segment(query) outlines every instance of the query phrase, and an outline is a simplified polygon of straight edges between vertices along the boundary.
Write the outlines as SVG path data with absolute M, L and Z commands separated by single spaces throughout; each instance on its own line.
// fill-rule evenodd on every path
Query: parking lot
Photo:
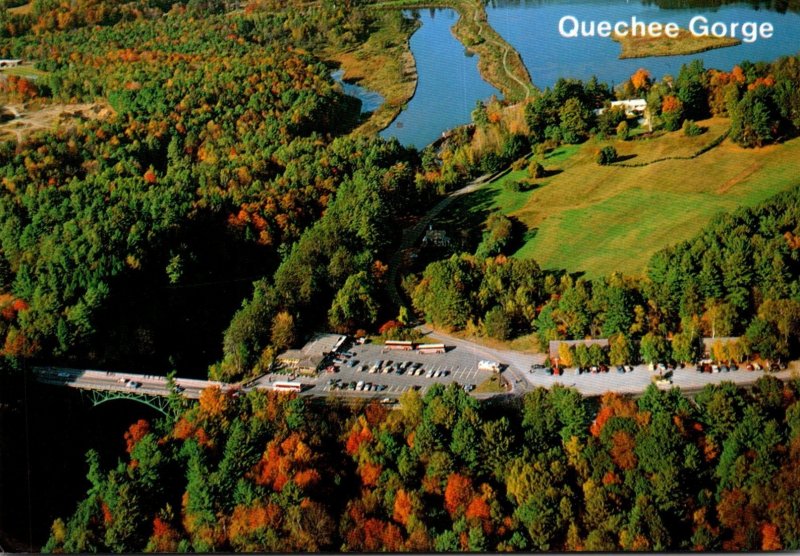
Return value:
M 306 390 L 308 394 L 317 395 L 331 393 L 363 397 L 394 398 L 411 389 L 415 389 L 423 393 L 434 383 L 448 384 L 454 382 L 473 389 L 493 375 L 492 371 L 478 369 L 478 363 L 482 358 L 468 350 L 450 347 L 444 354 L 424 354 L 417 351 L 389 350 L 383 344 L 366 344 L 362 345 L 351 345 L 345 352 L 353 355 L 349 357 L 342 357 L 343 361 L 337 361 L 336 372 L 322 372 L 314 381 L 314 386 Z M 370 389 L 358 390 L 354 388 L 361 382 L 370 385 Z M 382 364 L 379 369 L 375 369 L 375 364 L 381 360 Z

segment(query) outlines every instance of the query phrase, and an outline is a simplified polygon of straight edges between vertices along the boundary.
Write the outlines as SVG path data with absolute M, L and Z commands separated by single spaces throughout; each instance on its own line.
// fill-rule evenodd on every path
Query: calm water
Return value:
M 771 61 L 780 56 L 800 53 L 800 14 L 782 13 L 749 4 L 732 4 L 720 7 L 704 6 L 709 3 L 686 0 L 671 3 L 681 7 L 662 9 L 649 0 L 493 0 L 487 7 L 489 22 L 521 55 L 535 85 L 541 88 L 550 87 L 561 77 L 574 77 L 586 80 L 593 75 L 612 86 L 627 80 L 639 67 L 647 68 L 657 80 L 667 74 L 677 76 L 681 65 L 699 57 L 707 67 L 728 70 L 741 61 Z M 477 99 L 486 100 L 493 94 L 500 96 L 499 92 L 482 80 L 477 69 L 477 57 L 465 56 L 465 49 L 452 35 L 450 29 L 459 16 L 452 10 L 425 10 L 420 13 L 421 27 L 412 37 L 410 43 L 416 62 L 419 79 L 415 95 L 393 124 L 380 134 L 384 137 L 397 137 L 403 144 L 421 147 L 437 139 L 442 132 L 468 122 Z M 710 22 L 770 22 L 775 29 L 772 38 L 692 55 L 623 60 L 619 59 L 620 45 L 609 38 L 593 37 L 563 38 L 558 31 L 559 20 L 566 14 L 587 21 L 629 21 L 633 15 L 640 21 L 675 22 L 686 29 L 693 16 L 704 15 Z M 350 93 L 363 99 L 362 93 Z
M 384 103 L 384 98 L 378 93 L 364 88 L 358 85 L 345 82 L 342 78 L 344 74 L 344 69 L 339 69 L 331 73 L 331 77 L 342 86 L 344 93 L 359 99 L 362 103 L 361 108 L 361 113 L 373 112 Z
M 471 121 L 470 114 L 474 108 L 477 100 L 485 100 L 494 95 L 501 96 L 498 90 L 483 81 L 477 68 L 478 57 L 466 56 L 464 47 L 453 36 L 450 30 L 459 17 L 454 10 L 438 10 L 425 10 L 420 12 L 421 27 L 411 36 L 410 45 L 415 57 L 418 75 L 418 82 L 415 94 L 407 107 L 390 126 L 381 133 L 382 137 L 397 137 L 401 143 L 421 148 L 437 139 L 444 131 Z
M 765 8 L 758 9 L 749 4 L 733 4 L 717 8 L 703 7 L 662 9 L 650 2 L 646 5 L 637 0 L 583 1 L 550 0 L 530 1 L 496 0 L 486 7 L 490 23 L 521 55 L 534 83 L 541 88 L 552 86 L 559 77 L 575 77 L 586 80 L 593 75 L 610 84 L 618 84 L 626 80 L 640 67 L 647 68 L 656 79 L 668 74 L 676 76 L 682 64 L 697 58 L 704 60 L 705 66 L 728 70 L 741 61 L 771 61 L 782 55 L 800 53 L 800 15 L 793 13 L 782 14 Z M 687 29 L 691 17 L 703 14 L 709 21 L 736 22 L 771 22 L 775 30 L 772 39 L 760 39 L 752 43 L 685 56 L 619 60 L 620 45 L 609 38 L 593 37 L 564 38 L 559 35 L 558 21 L 565 15 L 572 15 L 580 20 L 609 21 L 613 23 L 619 20 L 629 21 L 635 15 L 637 20 L 667 22 L 673 21 Z M 685 1 L 679 4 L 697 6 L 702 3 Z

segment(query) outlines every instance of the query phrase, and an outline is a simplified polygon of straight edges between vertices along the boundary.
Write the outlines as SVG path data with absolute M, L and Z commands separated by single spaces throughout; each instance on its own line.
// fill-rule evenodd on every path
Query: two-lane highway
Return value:
M 154 375 L 146 375 L 131 373 L 64 368 L 58 367 L 35 367 L 33 370 L 40 382 L 82 389 L 115 392 L 126 392 L 157 396 L 170 396 L 170 390 L 166 377 Z M 219 386 L 224 392 L 238 386 L 230 385 L 215 381 L 177 378 L 175 381 L 179 391 L 185 398 L 198 399 L 202 390 L 211 386 Z

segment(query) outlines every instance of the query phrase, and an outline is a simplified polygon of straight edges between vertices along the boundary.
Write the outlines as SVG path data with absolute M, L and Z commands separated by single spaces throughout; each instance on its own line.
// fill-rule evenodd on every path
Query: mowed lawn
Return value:
M 543 268 L 585 272 L 587 276 L 594 277 L 620 271 L 630 274 L 641 273 L 652 255 L 660 249 L 690 238 L 702 230 L 716 213 L 731 211 L 740 206 L 751 206 L 800 183 L 800 139 L 756 150 L 741 149 L 729 141 L 692 160 L 665 161 L 638 168 L 596 165 L 595 152 L 607 144 L 613 144 L 628 164 L 647 162 L 666 156 L 687 156 L 711 142 L 726 129 L 727 120 L 711 120 L 700 124 L 709 128 L 703 136 L 688 139 L 678 132 L 647 140 L 621 143 L 616 141 L 596 142 L 556 150 L 557 156 L 544 161 L 545 168 L 555 174 L 540 181 L 540 186 L 531 192 L 515 193 L 507 191 L 499 184 L 492 184 L 472 194 L 480 203 L 480 214 L 485 217 L 491 210 L 499 210 L 520 220 L 528 229 L 525 240 L 514 256 L 536 259 Z M 467 196 L 459 204 L 473 204 Z

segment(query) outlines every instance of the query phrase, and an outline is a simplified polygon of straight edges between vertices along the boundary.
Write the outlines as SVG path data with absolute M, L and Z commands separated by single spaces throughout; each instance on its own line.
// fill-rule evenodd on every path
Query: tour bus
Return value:
M 303 385 L 298 382 L 274 382 L 273 385 L 273 391 L 288 391 L 301 392 Z
M 422 344 L 418 346 L 418 352 L 421 354 L 438 354 L 445 353 L 445 344 Z
M 385 343 L 385 347 L 390 350 L 400 350 L 409 351 L 413 349 L 413 342 L 409 341 L 399 341 L 387 340 Z

